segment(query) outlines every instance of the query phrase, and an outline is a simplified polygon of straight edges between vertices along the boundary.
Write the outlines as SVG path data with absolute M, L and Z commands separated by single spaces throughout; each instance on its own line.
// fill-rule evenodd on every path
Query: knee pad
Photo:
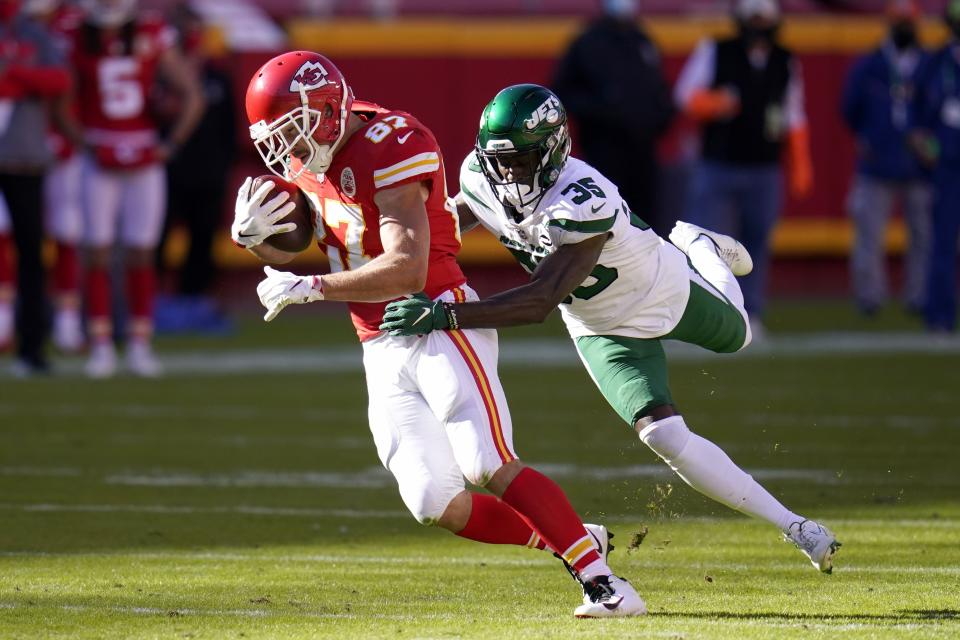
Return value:
M 420 524 L 430 527 L 435 526 L 450 502 L 464 489 L 463 478 L 458 478 L 460 482 L 439 482 L 434 479 L 426 478 L 403 478 L 396 476 L 400 489 L 400 496 L 409 511 Z
M 689 441 L 691 434 L 682 417 L 677 414 L 652 423 L 642 430 L 639 435 L 641 440 L 652 450 L 667 461 L 678 458 Z
M 467 481 L 476 486 L 482 487 L 487 485 L 499 469 L 503 466 L 502 461 L 492 467 L 488 462 L 486 465 L 483 456 L 477 456 L 470 468 L 462 470 Z
M 435 526 L 454 497 L 462 491 L 464 487 L 454 488 L 446 488 L 435 485 L 427 485 L 415 488 L 401 487 L 400 492 L 405 505 L 419 523 L 426 526 Z

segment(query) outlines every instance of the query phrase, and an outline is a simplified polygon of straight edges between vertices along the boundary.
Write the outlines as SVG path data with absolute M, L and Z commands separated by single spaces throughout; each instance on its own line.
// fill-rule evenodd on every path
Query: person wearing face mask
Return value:
M 18 311 L 16 321 L 18 337 L 17 358 L 14 373 L 23 376 L 45 373 L 50 369 L 43 349 L 47 334 L 45 275 L 41 254 L 43 230 L 42 197 L 43 177 L 52 160 L 52 153 L 45 143 L 48 125 L 47 108 L 50 101 L 68 91 L 70 80 L 63 59 L 46 27 L 21 13 L 20 0 L 0 0 L 0 193 L 9 210 L 13 239 L 18 254 L 17 277 Z
M 765 337 L 762 323 L 769 258 L 770 237 L 783 203 L 783 179 L 781 161 L 785 164 L 788 187 L 793 197 L 806 197 L 812 189 L 813 179 L 800 64 L 776 39 L 782 16 L 776 0 L 737 0 L 733 15 L 737 29 L 735 36 L 720 40 L 706 39 L 701 41 L 683 68 L 674 91 L 674 100 L 687 116 L 701 125 L 701 160 L 694 172 L 688 198 L 686 217 L 691 223 L 737 237 L 753 257 L 754 271 L 740 282 L 751 319 L 755 342 Z
M 656 156 L 656 143 L 672 120 L 674 110 L 657 48 L 637 21 L 638 0 L 604 0 L 602 16 L 589 25 L 570 45 L 557 67 L 552 86 L 578 125 L 584 159 L 615 183 L 630 206 L 661 234 L 668 233 L 673 220 L 660 220 L 658 202 L 659 169 Z
M 905 260 L 903 301 L 908 310 L 918 313 L 923 310 L 927 265 L 929 258 L 931 193 L 928 175 L 907 144 L 909 102 L 913 96 L 919 73 L 929 56 L 918 43 L 916 29 L 921 11 L 916 0 L 891 0 L 885 9 L 889 24 L 888 36 L 878 48 L 856 61 L 847 78 L 842 100 L 842 115 L 856 138 L 858 160 L 856 173 L 847 205 L 855 230 L 854 243 L 850 258 L 851 282 L 856 304 L 861 313 L 867 316 L 875 315 L 886 301 L 887 285 L 884 244 L 884 234 L 895 203 L 900 202 L 910 238 Z
M 933 203 L 931 213 L 931 252 L 927 282 L 924 315 L 927 330 L 936 333 L 951 333 L 956 330 L 957 314 L 957 283 L 956 268 L 958 237 L 960 233 L 960 0 L 948 0 L 943 19 L 951 36 L 943 48 L 936 52 L 922 70 L 917 82 L 917 92 L 912 106 L 910 142 L 921 161 L 933 169 Z

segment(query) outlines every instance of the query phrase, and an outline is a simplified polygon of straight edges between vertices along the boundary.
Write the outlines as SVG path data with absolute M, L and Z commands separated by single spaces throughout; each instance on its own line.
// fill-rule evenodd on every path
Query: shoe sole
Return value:
M 752 258 L 740 242 L 731 236 L 714 232 L 694 224 L 678 221 L 678 224 L 682 223 L 687 227 L 694 229 L 698 234 L 690 244 L 703 237 L 709 240 L 716 248 L 718 255 L 721 253 L 718 240 L 714 236 L 720 236 L 731 239 L 749 261 L 749 265 L 742 265 L 735 271 L 732 265 L 728 264 L 728 268 L 730 268 L 734 275 L 739 277 L 747 275 L 753 271 L 753 263 Z M 670 241 L 676 245 L 671 236 Z M 688 252 L 684 251 L 685 255 Z
M 734 275 L 740 277 L 750 274 L 753 270 L 753 265 L 752 258 L 740 242 L 732 238 L 738 253 L 742 252 L 750 262 L 747 265 L 739 264 L 739 260 L 732 264 L 727 265 Z M 697 239 L 701 237 L 708 239 L 715 247 L 719 256 L 721 252 L 718 241 L 706 230 L 701 230 L 700 234 Z M 713 234 L 717 236 L 722 234 Z
M 621 613 L 612 613 L 612 615 L 596 614 L 586 614 L 588 613 L 579 614 L 575 613 L 574 616 L 577 619 L 593 619 L 614 618 L 637 617 L 649 614 L 645 607 L 634 612 L 619 614 Z
M 821 559 L 818 566 L 815 562 L 814 566 L 818 568 L 823 574 L 831 575 L 833 571 L 833 558 L 836 553 L 843 544 L 834 540 L 829 546 L 827 551 Z M 827 568 L 820 568 L 825 566 Z

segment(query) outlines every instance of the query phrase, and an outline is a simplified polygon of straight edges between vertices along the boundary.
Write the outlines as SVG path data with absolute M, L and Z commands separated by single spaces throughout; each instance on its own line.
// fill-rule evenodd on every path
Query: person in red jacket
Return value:
M 70 77 L 47 29 L 42 25 L 21 14 L 19 0 L 0 0 L 0 192 L 9 209 L 12 232 L 17 251 L 19 311 L 16 324 L 18 336 L 16 374 L 25 375 L 48 372 L 49 367 L 44 351 L 47 331 L 44 271 L 41 255 L 41 246 L 43 233 L 42 194 L 43 177 L 52 159 L 50 151 L 43 142 L 48 128 L 47 101 L 68 92 Z

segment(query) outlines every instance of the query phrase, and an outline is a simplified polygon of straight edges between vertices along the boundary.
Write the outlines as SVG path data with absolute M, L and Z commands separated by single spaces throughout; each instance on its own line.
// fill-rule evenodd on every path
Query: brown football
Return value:
M 312 211 L 304 195 L 296 185 L 272 175 L 263 175 L 254 179 L 252 186 L 251 193 L 255 192 L 265 181 L 272 181 L 276 187 L 266 195 L 264 201 L 268 202 L 282 191 L 287 191 L 296 207 L 286 216 L 276 224 L 295 222 L 298 227 L 292 231 L 273 235 L 265 239 L 265 243 L 277 249 L 290 252 L 299 252 L 308 248 L 314 238 L 313 218 Z

